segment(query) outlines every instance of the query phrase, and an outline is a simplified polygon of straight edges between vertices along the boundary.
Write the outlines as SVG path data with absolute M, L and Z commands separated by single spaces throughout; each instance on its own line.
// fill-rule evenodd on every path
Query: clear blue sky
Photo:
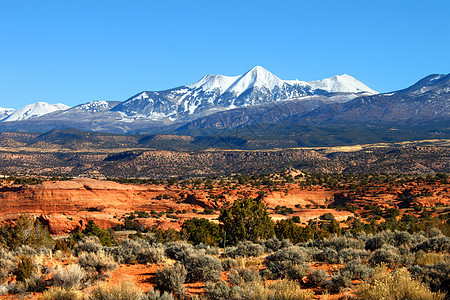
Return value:
M 71 106 L 94 100 L 123 100 L 143 90 L 161 90 L 194 82 L 206 74 L 238 75 L 257 65 L 261 65 L 282 79 L 316 80 L 345 73 L 353 76 L 377 91 L 385 92 L 406 87 L 430 73 L 450 73 L 450 1 L 403 1 L 399 0 L 381 1 L 302 1 L 298 0 L 286 1 L 146 1 L 82 0 L 72 1 L 0 0 L 0 107 L 18 107 L 39 101 L 61 102 Z

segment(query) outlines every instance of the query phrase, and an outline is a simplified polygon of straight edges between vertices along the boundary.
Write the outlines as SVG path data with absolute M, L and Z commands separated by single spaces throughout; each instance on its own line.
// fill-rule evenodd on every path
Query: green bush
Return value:
M 187 240 L 192 242 L 196 244 L 202 243 L 208 245 L 217 245 L 223 238 L 223 234 L 218 224 L 212 222 L 206 219 L 202 218 L 196 218 L 185 220 L 182 226 L 182 234 Z
M 106 230 L 101 229 L 93 220 L 89 220 L 85 228 L 80 236 L 81 239 L 85 236 L 94 236 L 98 237 L 99 241 L 100 241 L 101 245 L 105 246 L 110 247 L 115 244 L 114 238 L 112 234 Z
M 31 275 L 37 271 L 37 267 L 34 263 L 33 258 L 29 256 L 24 256 L 20 258 L 19 262 L 15 271 L 16 279 L 18 281 L 24 282 L 27 279 L 31 277 Z
M 11 225 L 0 227 L 0 243 L 7 247 L 11 250 L 15 250 L 23 246 L 28 246 L 34 249 L 45 248 L 52 249 L 54 245 L 54 241 L 50 235 L 47 227 L 43 226 L 38 220 L 34 220 L 31 216 L 23 215 L 17 220 L 16 225 Z
M 258 199 L 253 200 L 253 199 L 248 198 L 243 200 L 234 202 L 232 207 L 227 209 L 222 209 L 219 219 L 222 223 L 226 235 L 225 239 L 225 243 L 234 245 L 241 241 L 245 241 L 247 240 L 255 242 L 259 239 L 265 239 L 272 238 L 275 234 L 274 227 L 275 227 L 274 223 L 269 215 L 263 202 Z

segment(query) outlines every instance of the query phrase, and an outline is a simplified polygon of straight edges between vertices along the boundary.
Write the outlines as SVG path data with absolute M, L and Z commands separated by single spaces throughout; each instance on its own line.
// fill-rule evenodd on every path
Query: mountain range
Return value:
M 341 75 L 317 81 L 283 80 L 258 65 L 240 76 L 207 75 L 192 84 L 162 91 L 143 91 L 122 102 L 116 101 L 93 101 L 70 108 L 63 104 L 34 103 L 18 110 L 0 108 L 0 131 L 15 131 L 44 132 L 57 129 L 74 128 L 87 131 L 128 134 L 154 134 L 159 133 L 198 136 L 233 136 L 245 139 L 252 135 L 252 139 L 294 137 L 295 143 L 303 144 L 302 140 L 311 132 L 316 132 L 313 138 L 318 139 L 320 134 L 329 135 L 341 131 L 341 137 L 335 140 L 344 142 L 356 131 L 377 136 L 376 142 L 382 141 L 382 136 L 397 136 L 396 140 L 412 138 L 448 138 L 450 115 L 450 75 L 435 74 L 426 77 L 406 89 L 380 94 L 349 75 Z

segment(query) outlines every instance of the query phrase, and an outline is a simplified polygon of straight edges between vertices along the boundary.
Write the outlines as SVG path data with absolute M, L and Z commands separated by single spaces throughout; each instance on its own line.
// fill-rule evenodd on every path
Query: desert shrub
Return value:
M 350 261 L 359 259 L 363 260 L 367 259 L 370 255 L 370 252 L 366 250 L 361 249 L 345 248 L 341 249 L 338 253 L 339 259 L 341 262 L 346 263 Z
M 313 299 L 314 295 L 313 291 L 301 288 L 300 284 L 294 281 L 282 280 L 275 283 L 269 287 L 270 291 L 270 295 L 267 299 L 274 300 L 290 299 L 295 300 L 306 300 Z
M 187 282 L 204 281 L 219 281 L 222 270 L 223 272 L 222 263 L 218 258 L 207 255 L 194 254 L 187 257 L 183 262 L 187 272 L 187 276 L 186 278 Z
M 338 236 L 334 235 L 330 237 L 331 238 L 321 240 L 317 240 L 309 244 L 310 247 L 316 247 L 321 249 L 328 248 L 335 249 L 333 250 L 339 251 L 346 248 L 359 249 L 364 249 L 365 245 L 363 241 L 358 239 L 353 238 L 344 236 Z
M 167 292 L 163 292 L 162 294 L 159 290 L 154 290 L 152 289 L 148 291 L 144 294 L 140 300 L 174 300 L 174 299 L 173 295 Z
M 352 284 L 351 277 L 346 273 L 338 272 L 332 276 L 330 281 L 328 283 L 327 288 L 330 292 L 334 293 L 338 293 L 342 291 L 344 288 L 348 288 L 352 286 Z
M 41 292 L 45 289 L 46 285 L 45 280 L 48 274 L 43 274 L 39 271 L 41 270 L 36 270 L 27 278 L 23 280 L 18 282 L 15 287 L 15 292 L 21 293 L 32 292 Z
M 238 262 L 234 259 L 230 258 L 227 258 L 222 261 L 223 270 L 228 271 L 232 269 L 237 267 L 238 266 Z
M 117 264 L 114 260 L 112 256 L 109 255 L 102 251 L 97 252 L 99 253 L 89 252 L 82 252 L 79 256 L 78 260 L 78 264 L 89 273 L 94 276 L 98 278 L 103 278 L 106 272 L 108 272 L 117 268 Z
M 314 270 L 307 275 L 308 283 L 312 286 L 324 286 L 326 283 L 327 278 L 327 274 L 325 271 L 321 270 Z
M 234 247 L 229 247 L 225 248 L 225 252 L 224 255 L 230 257 L 236 258 L 237 257 L 256 257 L 260 256 L 264 254 L 265 250 L 264 246 L 254 243 L 250 241 L 243 241 L 245 242 L 240 242 Z
M 261 278 L 258 271 L 257 271 L 253 269 L 237 268 L 238 269 L 234 269 L 229 273 L 228 278 L 229 282 L 233 285 L 237 285 L 248 282 L 261 280 Z
M 298 247 L 294 246 L 293 247 L 285 248 L 279 250 L 273 253 L 266 257 L 265 264 L 275 278 L 287 278 L 296 277 L 296 279 L 301 276 L 300 272 L 304 273 L 309 267 L 304 263 L 307 261 L 308 257 L 307 253 Z
M 137 252 L 137 261 L 142 264 L 151 263 L 158 263 L 163 261 L 164 259 L 164 251 L 162 248 L 156 247 L 149 247 L 141 249 Z
M 425 285 L 413 279 L 405 268 L 398 269 L 395 271 L 388 273 L 385 268 L 377 268 L 372 279 L 362 283 L 356 290 L 357 296 L 363 299 L 372 300 L 395 300 L 408 299 L 433 300 L 444 299 L 444 295 L 431 292 Z
M 83 238 L 75 245 L 74 250 L 75 254 L 77 255 L 82 252 L 92 252 L 96 253 L 102 249 L 102 245 L 100 242 L 99 238 L 96 236 L 88 236 Z
M 31 277 L 31 275 L 37 271 L 37 267 L 34 262 L 32 257 L 30 256 L 22 256 L 19 261 L 19 262 L 15 271 L 16 279 L 18 281 L 24 281 L 27 279 Z
M 91 294 L 89 299 L 94 300 L 134 300 L 143 298 L 143 293 L 138 289 L 132 283 L 128 282 L 124 282 L 119 285 L 109 286 L 104 284 L 100 284 L 95 288 L 93 290 Z
M 330 221 L 335 219 L 334 215 L 331 213 L 326 213 L 320 216 L 321 221 L 322 220 L 328 220 Z
M 340 269 L 340 272 L 346 275 L 352 279 L 362 279 L 364 280 L 371 276 L 373 269 L 368 266 L 363 264 L 362 265 L 360 261 L 356 260 L 347 263 L 344 267 Z
M 205 288 L 204 286 L 205 296 L 208 298 L 206 299 L 217 300 L 232 299 L 231 294 L 232 290 L 227 284 L 225 281 L 222 281 L 218 283 L 212 283 L 210 282 L 206 283 Z
M 440 262 L 433 265 L 429 265 L 422 267 L 416 265 L 411 268 L 411 273 L 414 278 L 422 281 L 430 287 L 431 291 L 436 292 L 440 291 L 445 292 L 450 296 L 450 265 L 444 262 Z
M 418 252 L 415 259 L 414 263 L 417 265 L 421 266 L 432 265 L 436 264 L 440 262 L 445 262 L 447 257 L 449 257 L 445 254 L 439 253 L 435 253 L 431 252 L 431 253 Z
M 0 296 L 5 295 L 9 292 L 9 290 L 8 285 L 6 285 L 0 284 Z
M 116 261 L 122 263 L 135 263 L 138 261 L 138 257 L 139 253 L 143 251 L 151 245 L 147 239 L 138 239 L 125 239 L 115 247 L 110 247 L 106 248 L 107 252 L 113 255 Z
M 205 254 L 210 255 L 219 255 L 220 253 L 220 248 L 215 246 L 207 245 L 201 243 L 193 247 L 197 250 L 204 250 Z
M 184 241 L 177 241 L 175 242 L 170 242 L 166 244 L 165 245 L 165 255 L 169 258 L 180 261 L 194 252 L 194 249 L 192 245 Z
M 284 239 L 282 240 L 281 241 L 281 245 L 280 249 L 283 248 L 287 248 L 293 246 L 293 244 L 290 239 Z
M 314 260 L 321 262 L 332 264 L 335 264 L 340 263 L 340 259 L 339 255 L 337 251 L 331 248 L 325 248 L 325 249 L 319 252 L 317 252 L 314 256 Z
M 374 236 L 374 237 L 368 239 L 365 243 L 365 249 L 372 251 L 374 251 L 382 247 L 385 243 L 385 242 L 382 237 L 378 236 Z
M 259 281 L 253 281 L 251 282 L 245 283 L 239 286 L 234 287 L 231 289 L 230 298 L 226 299 L 242 299 L 249 300 L 270 299 L 270 290 L 266 287 Z
M 276 237 L 272 237 L 274 238 L 269 239 L 264 242 L 264 245 L 268 250 L 275 251 L 279 250 L 282 246 L 282 244 L 280 240 Z
M 43 296 L 39 299 L 46 300 L 65 300 L 69 299 L 74 300 L 82 300 L 88 298 L 80 291 L 72 289 L 68 289 L 61 287 L 53 287 L 48 290 L 43 292 Z
M 404 231 L 400 231 L 398 232 L 394 232 L 393 237 L 394 242 L 396 247 L 401 246 L 408 246 L 411 244 L 412 238 L 410 233 Z
M 27 245 L 21 245 L 20 247 L 16 248 L 15 252 L 14 250 L 14 255 L 19 256 L 28 256 L 35 255 L 39 252 L 37 251 L 31 247 Z
M 16 259 L 12 254 L 11 252 L 6 249 L 2 247 L 0 247 L 0 284 L 4 282 L 10 276 L 11 276 L 14 269 L 16 265 Z
M 374 251 L 381 248 L 382 246 L 386 244 L 391 245 L 395 245 L 394 238 L 394 234 L 390 231 L 384 231 L 380 232 L 376 235 L 368 238 L 365 243 L 365 249 L 367 250 Z
M 450 249 L 450 238 L 445 236 L 436 236 L 438 237 L 433 237 L 419 244 L 413 248 L 413 251 L 417 251 L 421 250 L 427 252 L 442 252 L 449 251 Z
M 52 279 L 54 285 L 61 287 L 65 289 L 69 289 L 80 288 L 85 281 L 86 277 L 86 272 L 77 264 L 72 264 L 66 267 L 59 267 L 53 270 L 53 274 Z
M 432 228 L 427 232 L 427 236 L 430 238 L 441 236 L 443 236 L 443 235 L 442 231 L 438 228 Z
M 369 264 L 372 266 L 376 266 L 381 264 L 385 264 L 390 267 L 393 268 L 397 266 L 401 263 L 402 259 L 402 258 L 397 249 L 392 247 L 384 247 L 373 252 L 369 259 Z
M 167 266 L 162 269 L 157 270 L 154 277 L 156 285 L 156 288 L 162 291 L 172 292 L 178 295 L 184 294 L 184 289 L 183 285 L 186 280 L 187 272 L 185 267 L 181 263 L 177 263 L 172 266 Z

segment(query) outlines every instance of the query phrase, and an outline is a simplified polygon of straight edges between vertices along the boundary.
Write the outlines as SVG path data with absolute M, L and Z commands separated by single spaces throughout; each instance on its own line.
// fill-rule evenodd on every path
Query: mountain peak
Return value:
M 264 87 L 270 89 L 268 90 L 273 90 L 277 86 L 281 87 L 285 82 L 267 70 L 260 66 L 256 66 L 242 75 L 233 83 L 227 91 L 232 92 L 238 94 L 242 93 L 248 89 L 254 87 Z
M 327 91 L 331 93 L 341 92 L 354 93 L 360 93 L 377 94 L 377 92 L 353 77 L 346 74 L 336 75 L 332 77 L 321 80 L 308 82 L 310 85 L 316 89 L 322 89 Z
M 50 104 L 46 102 L 37 102 L 32 104 L 27 105 L 22 108 L 15 111 L 3 120 L 1 121 L 19 121 L 37 117 L 53 112 L 70 108 L 69 106 L 60 103 L 54 104 Z

